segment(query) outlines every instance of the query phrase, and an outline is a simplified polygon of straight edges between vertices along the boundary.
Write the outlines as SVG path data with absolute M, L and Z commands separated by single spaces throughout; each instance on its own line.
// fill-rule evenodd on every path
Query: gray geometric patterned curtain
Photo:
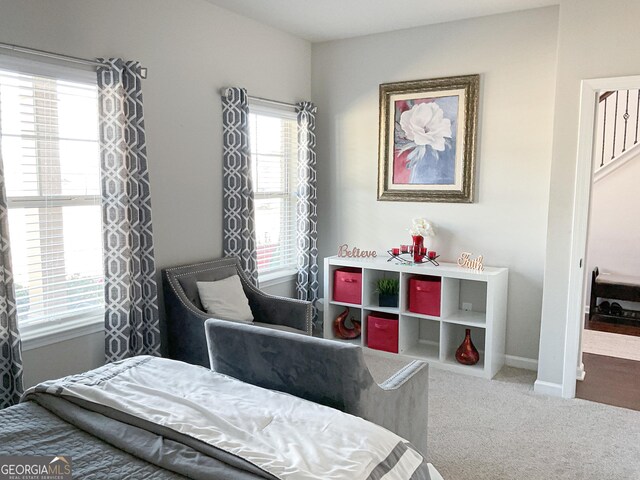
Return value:
M 157 291 L 152 228 L 149 176 L 147 161 L 141 86 L 140 63 L 111 59 L 98 69 L 102 197 L 105 279 L 105 351 L 107 363 L 142 354 L 160 355 L 160 335 Z
M 0 409 L 6 408 L 18 402 L 23 392 L 23 368 L 20 337 L 17 326 L 17 316 L 15 294 L 13 282 L 12 266 L 9 242 L 8 212 L 1 149 L 0 147 Z
M 222 93 L 223 129 L 223 252 L 225 256 L 236 256 L 240 258 L 241 267 L 248 278 L 257 286 L 258 281 L 256 241 L 254 207 L 254 197 L 251 173 L 251 158 L 249 140 L 249 109 L 247 91 L 243 88 L 227 88 Z
M 297 227 L 296 237 L 297 245 L 297 272 L 296 290 L 298 299 L 313 302 L 314 308 L 313 320 L 315 324 L 317 317 L 315 303 L 318 298 L 319 285 L 318 280 L 317 215 L 317 195 L 315 114 L 317 110 L 316 106 L 310 102 L 299 102 L 296 107 L 298 127 L 298 182 Z

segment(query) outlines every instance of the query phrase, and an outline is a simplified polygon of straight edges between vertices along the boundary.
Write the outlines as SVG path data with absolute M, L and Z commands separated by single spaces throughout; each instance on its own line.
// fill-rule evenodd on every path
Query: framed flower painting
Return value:
M 434 79 L 382 84 L 380 88 L 379 172 L 378 179 L 378 200 L 471 203 L 473 199 L 476 133 L 478 111 L 479 75 L 469 75 Z

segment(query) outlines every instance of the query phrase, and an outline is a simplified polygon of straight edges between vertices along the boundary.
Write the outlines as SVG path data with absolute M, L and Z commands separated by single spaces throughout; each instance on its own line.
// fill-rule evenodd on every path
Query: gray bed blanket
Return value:
M 385 430 L 361 419 L 287 395 L 261 389 L 215 373 L 203 368 L 151 357 L 138 357 L 102 367 L 84 374 L 42 384 L 29 391 L 22 400 L 28 403 L 0 412 L 0 452 L 13 443 L 16 433 L 5 433 L 5 416 L 18 416 L 27 411 L 39 428 L 26 428 L 38 433 L 25 436 L 23 446 L 34 440 L 47 455 L 72 455 L 75 478 L 146 478 L 147 473 L 128 469 L 150 469 L 152 478 L 228 479 L 233 480 L 324 478 L 340 480 L 367 479 L 429 480 L 429 469 L 420 455 L 405 441 Z M 103 475 L 99 467 L 92 470 L 91 461 L 104 457 L 100 445 L 104 445 L 107 461 L 119 466 L 121 473 Z M 55 441 L 61 438 L 90 437 L 68 445 Z M 17 443 L 7 453 L 25 453 Z M 55 429 L 67 431 L 63 435 L 54 433 Z M 94 452 L 87 458 L 85 451 Z
M 66 422 L 34 402 L 28 402 L 0 411 L 0 455 L 40 455 L 47 456 L 59 454 L 72 456 L 73 462 L 73 477 L 79 479 L 102 480 L 127 479 L 145 480 L 149 479 L 166 480 L 183 480 L 185 477 L 158 467 L 124 451 L 106 443 Z
M 73 457 L 73 478 L 94 480 L 139 479 L 177 480 L 185 478 L 219 480 L 253 480 L 272 477 L 267 476 L 250 464 L 239 467 L 243 461 L 225 457 L 224 451 L 208 456 L 185 444 L 105 416 L 51 395 L 32 394 L 31 401 L 0 411 L 0 455 L 63 455 Z

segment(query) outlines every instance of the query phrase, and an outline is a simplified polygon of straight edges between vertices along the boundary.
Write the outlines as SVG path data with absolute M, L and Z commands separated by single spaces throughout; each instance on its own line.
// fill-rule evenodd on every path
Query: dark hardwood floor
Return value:
M 640 362 L 626 359 L 617 358 L 589 353 L 583 353 L 583 361 L 586 374 L 584 381 L 578 381 L 576 387 L 576 397 L 592 401 L 640 411 Z M 589 316 L 585 314 L 585 329 L 640 337 L 640 327 L 605 321 L 599 321 L 597 314 L 593 320 L 589 320 Z
M 590 321 L 587 314 L 585 321 L 585 329 L 590 330 L 594 330 L 612 333 L 615 333 L 640 337 L 640 326 L 629 325 L 600 321 L 599 321 L 597 316 L 594 316 L 594 319 Z
M 583 360 L 586 373 L 585 380 L 577 382 L 576 391 L 576 397 L 592 401 L 640 411 L 640 362 L 588 353 L 583 353 Z

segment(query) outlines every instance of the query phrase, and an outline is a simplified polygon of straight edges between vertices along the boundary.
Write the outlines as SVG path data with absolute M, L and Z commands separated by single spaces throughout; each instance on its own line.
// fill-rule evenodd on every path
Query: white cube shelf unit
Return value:
M 367 316 L 371 313 L 380 312 L 398 315 L 398 355 L 424 360 L 433 365 L 490 379 L 501 369 L 504 363 L 508 278 L 508 268 L 485 267 L 481 273 L 449 263 L 442 263 L 437 267 L 430 264 L 405 265 L 395 261 L 387 261 L 387 256 L 370 259 L 341 258 L 336 256 L 325 258 L 324 283 L 324 337 L 338 341 L 347 341 L 367 348 Z M 441 301 L 440 316 L 425 315 L 409 311 L 409 279 L 415 276 L 428 276 L 441 278 Z M 333 301 L 334 270 L 348 266 L 362 270 L 362 304 L 355 304 Z M 362 321 L 362 336 L 353 340 L 343 340 L 335 337 L 333 330 L 333 321 L 346 307 L 350 307 L 349 317 Z M 379 307 L 375 284 L 378 278 L 396 278 L 400 280 L 399 307 Z M 464 339 L 466 328 L 471 329 L 471 338 L 480 354 L 480 361 L 474 366 L 460 365 L 455 358 L 455 352 Z M 384 355 L 397 355 L 389 352 L 379 352 Z

